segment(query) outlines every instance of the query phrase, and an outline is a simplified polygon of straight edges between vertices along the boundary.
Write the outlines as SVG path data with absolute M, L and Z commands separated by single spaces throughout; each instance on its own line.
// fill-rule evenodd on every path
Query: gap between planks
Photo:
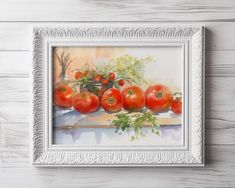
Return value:
M 66 25 L 71 26 L 75 26 L 81 24 L 85 24 L 88 26 L 92 26 L 92 23 L 98 23 L 96 22 L 89 23 L 85 22 L 75 22 L 71 23 L 63 22 L 59 23 L 49 22 L 36 23 L 12 22 L 10 23 L 0 23 L 0 50 L 31 50 L 32 38 L 32 26 L 36 25 L 37 26 L 43 25 L 46 26 L 62 26 Z M 197 22 L 196 25 L 200 24 L 205 26 L 206 30 L 206 51 L 219 50 L 235 50 L 235 38 L 231 36 L 233 36 L 235 32 L 235 22 L 228 23 L 224 22 Z M 186 24 L 184 25 L 193 25 L 190 23 L 185 24 L 180 22 L 174 25 Z M 121 24 L 126 22 L 115 22 L 113 23 Z M 156 22 L 148 22 L 153 23 L 157 25 L 160 23 Z M 171 24 L 170 22 L 168 23 L 165 24 Z M 104 22 L 99 22 L 102 23 Z M 109 22 L 112 23 L 114 22 Z M 142 22 L 137 22 L 140 23 Z
M 0 78 L 8 78 L 6 77 L 13 78 L 25 78 L 29 77 L 28 78 L 32 76 L 31 71 L 32 73 L 32 59 L 31 52 L 27 51 L 1 51 L 0 49 L 0 63 L 1 67 L 0 74 Z M 206 77 L 235 77 L 235 51 L 231 50 L 229 51 L 206 51 L 205 56 L 206 59 L 205 64 L 205 69 Z

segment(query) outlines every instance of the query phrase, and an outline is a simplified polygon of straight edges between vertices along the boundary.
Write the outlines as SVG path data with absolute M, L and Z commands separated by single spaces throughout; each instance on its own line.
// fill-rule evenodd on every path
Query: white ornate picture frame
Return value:
M 156 23 L 147 24 L 135 23 L 118 23 L 114 24 L 102 23 L 97 24 L 91 23 L 83 24 L 60 26 L 49 26 L 41 25 L 33 27 L 33 92 L 34 96 L 33 101 L 33 126 L 32 155 L 33 165 L 38 166 L 75 166 L 79 167 L 86 166 L 180 166 L 204 166 L 204 27 L 196 25 L 160 25 Z M 182 54 L 184 65 L 183 76 L 185 80 L 184 85 L 184 97 L 183 122 L 185 127 L 184 132 L 184 142 L 183 146 L 172 147 L 168 148 L 151 146 L 147 147 L 114 147 L 110 146 L 96 147 L 81 147 L 74 145 L 55 145 L 52 141 L 52 79 L 51 72 L 52 66 L 50 65 L 52 53 L 52 47 L 64 45 L 78 46 L 82 44 L 89 46 L 105 45 L 106 46 L 139 46 L 143 45 L 156 46 L 180 46 L 183 50 Z

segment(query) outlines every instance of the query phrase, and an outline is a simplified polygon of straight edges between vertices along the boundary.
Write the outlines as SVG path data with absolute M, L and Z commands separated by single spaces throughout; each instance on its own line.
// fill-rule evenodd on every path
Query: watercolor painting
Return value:
M 80 146 L 157 146 L 161 147 L 168 146 L 181 146 L 183 143 L 183 133 L 184 127 L 182 119 L 183 115 L 183 64 L 182 49 L 178 47 L 97 47 L 54 47 L 52 60 L 53 66 L 53 144 L 69 145 L 74 144 Z

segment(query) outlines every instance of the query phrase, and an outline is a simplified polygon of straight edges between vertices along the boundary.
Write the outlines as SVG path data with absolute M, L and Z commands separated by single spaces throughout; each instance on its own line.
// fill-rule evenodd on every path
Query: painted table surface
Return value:
M 44 0 L 2 0 L 0 4 L 0 129 L 0 187 L 9 188 L 20 187 L 48 188 L 97 187 L 191 187 L 235 187 L 235 77 L 235 0 L 174 0 L 151 0 L 147 1 L 133 0 L 118 1 L 114 0 L 69 0 L 65 1 L 59 0 L 48 1 Z M 81 22 L 86 21 L 106 21 L 136 21 L 177 22 L 201 24 L 206 25 L 206 115 L 205 125 L 206 129 L 206 167 L 193 168 L 73 168 L 33 168 L 30 163 L 30 145 L 29 140 L 32 114 L 31 97 L 31 63 L 31 25 L 40 23 L 57 24 Z
M 88 146 L 95 145 L 100 146 L 104 145 L 113 146 L 117 145 L 132 146 L 140 145 L 143 146 L 155 146 L 153 145 L 162 146 L 179 146 L 183 145 L 182 132 L 181 119 L 181 115 L 176 115 L 170 111 L 163 113 L 157 113 L 153 115 L 158 119 L 159 127 L 159 135 L 154 134 L 152 133 L 149 125 L 147 124 L 142 128 L 143 136 L 132 142 L 130 138 L 134 133 L 132 129 L 128 132 L 121 132 L 121 134 L 115 132 L 115 127 L 111 125 L 112 120 L 115 120 L 115 113 L 109 113 L 101 109 L 93 113 L 87 114 L 82 114 L 78 112 L 73 108 L 69 109 L 62 109 L 54 106 L 54 112 L 53 125 L 54 129 L 53 142 L 55 144 L 73 144 L 81 146 Z

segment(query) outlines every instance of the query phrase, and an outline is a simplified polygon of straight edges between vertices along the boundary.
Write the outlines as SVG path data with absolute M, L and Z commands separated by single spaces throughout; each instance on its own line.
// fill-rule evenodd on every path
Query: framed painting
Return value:
M 204 40 L 204 27 L 196 25 L 161 25 L 154 23 L 149 24 L 135 23 L 96 23 L 85 24 L 54 26 L 41 25 L 33 27 L 33 91 L 34 95 L 33 104 L 33 127 L 32 156 L 33 164 L 37 166 L 185 166 L 200 166 L 204 165 Z

